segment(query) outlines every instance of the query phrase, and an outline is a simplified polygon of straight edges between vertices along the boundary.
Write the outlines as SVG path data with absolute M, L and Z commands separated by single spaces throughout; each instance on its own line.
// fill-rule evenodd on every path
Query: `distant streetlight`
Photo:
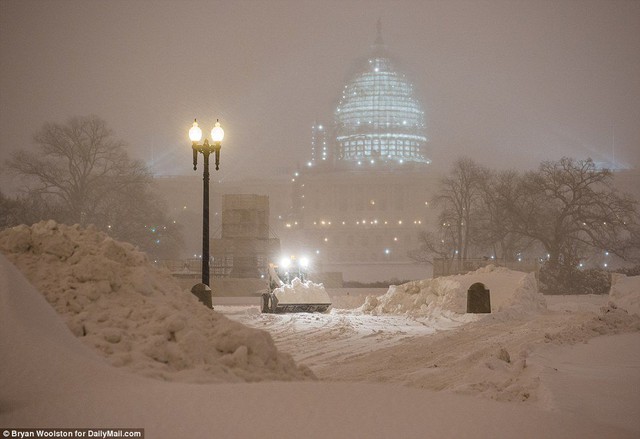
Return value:
M 193 125 L 189 131 L 189 137 L 192 143 L 193 159 L 193 169 L 197 170 L 197 161 L 198 153 L 202 153 L 204 157 L 203 182 L 203 224 L 202 253 L 202 283 L 210 288 L 209 253 L 209 155 L 215 152 L 215 169 L 219 170 L 221 143 L 224 137 L 224 132 L 218 120 L 211 131 L 212 144 L 206 137 L 201 145 L 199 142 L 202 138 L 202 131 L 195 119 Z
M 285 270 L 289 268 L 291 264 L 291 259 L 288 257 L 282 257 L 280 261 L 280 266 L 285 269 Z

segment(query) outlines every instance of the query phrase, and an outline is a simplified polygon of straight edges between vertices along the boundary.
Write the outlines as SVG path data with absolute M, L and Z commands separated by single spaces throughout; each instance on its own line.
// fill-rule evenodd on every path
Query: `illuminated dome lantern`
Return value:
M 414 88 L 404 75 L 396 71 L 392 62 L 386 54 L 378 25 L 378 35 L 373 52 L 361 70 L 345 85 L 342 96 L 335 111 L 336 145 L 336 159 L 344 161 L 368 161 L 379 159 L 386 161 L 431 163 L 425 155 L 427 139 L 425 132 L 425 114 L 422 106 L 414 94 Z

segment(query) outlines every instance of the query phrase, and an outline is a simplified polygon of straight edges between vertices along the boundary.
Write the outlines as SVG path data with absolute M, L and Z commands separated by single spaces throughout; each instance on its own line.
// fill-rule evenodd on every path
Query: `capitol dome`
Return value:
M 336 159 L 346 161 L 358 161 L 380 159 L 386 161 L 431 163 L 425 155 L 427 139 L 425 132 L 426 127 L 423 107 L 414 95 L 414 88 L 404 74 L 397 72 L 386 53 L 379 33 L 373 52 L 363 66 L 344 87 L 342 95 L 334 114 L 336 138 Z

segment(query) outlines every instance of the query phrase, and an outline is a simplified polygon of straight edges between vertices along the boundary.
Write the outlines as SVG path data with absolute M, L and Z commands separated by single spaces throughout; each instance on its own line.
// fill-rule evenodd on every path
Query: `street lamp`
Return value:
M 221 143 L 224 137 L 224 131 L 217 120 L 214 127 L 211 131 L 212 144 L 206 137 L 201 145 L 199 142 L 202 138 L 202 131 L 195 119 L 193 125 L 189 131 L 189 137 L 192 143 L 193 159 L 193 169 L 197 170 L 197 161 L 198 153 L 202 153 L 204 157 L 203 182 L 203 224 L 202 253 L 202 283 L 210 288 L 209 257 L 209 155 L 215 152 L 215 169 L 219 170 Z

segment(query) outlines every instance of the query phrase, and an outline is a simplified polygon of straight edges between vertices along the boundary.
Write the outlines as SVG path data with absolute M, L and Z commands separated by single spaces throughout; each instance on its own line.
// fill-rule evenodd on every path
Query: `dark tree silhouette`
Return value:
M 624 258 L 630 257 L 633 244 L 630 240 L 636 232 L 638 220 L 637 202 L 630 197 L 617 192 L 613 185 L 613 177 L 610 170 L 597 168 L 591 159 L 577 161 L 569 158 L 563 158 L 556 162 L 543 162 L 537 171 L 526 173 L 517 184 L 502 187 L 500 203 L 503 211 L 507 213 L 509 219 L 508 230 L 533 239 L 542 245 L 549 255 L 549 262 L 553 265 L 572 263 L 581 247 L 589 247 L 607 250 Z
M 129 241 L 154 254 L 167 258 L 181 243 L 181 236 L 175 225 L 166 217 L 159 198 L 150 190 L 153 180 L 151 174 L 142 162 L 130 159 L 124 148 L 125 143 L 116 139 L 104 120 L 94 116 L 72 118 L 66 124 L 46 123 L 34 136 L 37 151 L 18 151 L 7 162 L 7 169 L 25 179 L 27 190 L 23 196 L 15 200 L 25 206 L 32 205 L 31 215 L 22 215 L 24 221 L 50 219 L 69 224 L 94 225 L 119 239 Z M 22 213 L 30 211 L 23 208 Z

